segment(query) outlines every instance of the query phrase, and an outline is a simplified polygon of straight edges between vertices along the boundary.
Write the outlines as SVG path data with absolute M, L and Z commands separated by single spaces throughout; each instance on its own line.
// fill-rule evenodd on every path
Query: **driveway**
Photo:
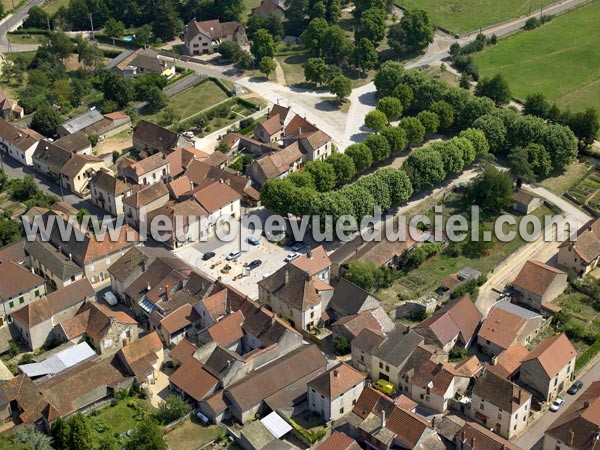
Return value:
M 149 384 L 150 398 L 150 402 L 154 408 L 158 408 L 159 404 L 166 399 L 166 398 L 171 392 L 169 386 L 169 376 L 173 373 L 172 369 L 165 369 L 160 371 L 160 374 L 155 384 Z

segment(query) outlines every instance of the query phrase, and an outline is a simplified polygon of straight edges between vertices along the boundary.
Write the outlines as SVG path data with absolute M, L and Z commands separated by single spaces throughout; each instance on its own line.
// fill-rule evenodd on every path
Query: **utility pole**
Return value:
M 50 19 L 49 20 L 49 15 L 47 15 L 46 18 L 47 18 L 47 22 L 48 30 L 51 30 Z
M 92 13 L 89 13 L 90 22 L 91 26 L 91 40 L 95 40 L 94 35 L 94 30 L 92 17 Z

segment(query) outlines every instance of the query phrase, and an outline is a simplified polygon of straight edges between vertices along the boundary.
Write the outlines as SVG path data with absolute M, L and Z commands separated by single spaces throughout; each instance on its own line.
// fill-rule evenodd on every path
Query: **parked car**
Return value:
M 216 253 L 214 252 L 207 252 L 203 254 L 202 259 L 203 261 L 207 261 L 211 259 L 216 256 Z
M 550 410 L 554 412 L 558 411 L 563 404 L 564 402 L 565 401 L 561 398 L 556 398 L 550 407 Z
M 103 297 L 107 304 L 111 305 L 109 306 L 113 306 L 117 305 L 118 301 L 118 300 L 115 295 L 110 291 L 106 291 L 108 292 L 104 293 Z
M 226 260 L 228 261 L 232 261 L 236 259 L 241 255 L 241 251 L 232 251 L 226 256 Z
M 291 250 L 295 252 L 298 252 L 304 249 L 307 245 L 302 241 L 295 241 L 290 247 Z
M 196 416 L 204 425 L 208 425 L 210 421 L 208 417 L 201 412 L 199 410 L 197 413 L 196 411 Z
M 301 256 L 301 254 L 297 252 L 294 252 L 289 254 L 284 258 L 284 262 L 288 263 L 296 259 Z
M 578 380 L 574 382 L 568 390 L 567 392 L 572 395 L 576 394 L 583 386 L 583 382 L 579 380 Z
M 247 242 L 251 245 L 255 246 L 259 245 L 260 242 L 259 239 L 256 238 L 252 236 L 251 236 L 247 238 Z
M 396 389 L 394 384 L 388 381 L 381 379 L 373 383 L 373 387 L 383 393 L 391 397 L 395 394 Z
M 188 138 L 192 138 L 194 137 L 194 133 L 191 131 L 186 131 L 182 133 L 183 136 Z
M 252 270 L 259 267 L 262 263 L 263 262 L 259 259 L 255 260 L 254 260 L 247 264 L 247 266 L 246 266 L 248 270 Z

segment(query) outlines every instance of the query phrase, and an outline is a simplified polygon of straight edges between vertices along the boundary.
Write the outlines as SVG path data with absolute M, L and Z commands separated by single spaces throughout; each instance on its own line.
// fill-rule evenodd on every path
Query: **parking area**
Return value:
M 292 252 L 289 248 L 281 246 L 271 241 L 257 232 L 253 234 L 258 238 L 258 245 L 242 245 L 242 240 L 251 233 L 240 233 L 232 242 L 223 242 L 213 235 L 205 242 L 200 242 L 188 247 L 174 251 L 178 257 L 194 267 L 216 279 L 220 276 L 223 281 L 252 298 L 257 298 L 258 294 L 257 282 L 280 268 L 285 264 L 284 260 L 287 255 Z M 226 260 L 228 253 L 242 250 L 241 254 L 235 259 L 231 261 Z M 245 265 L 260 259 L 261 265 L 251 270 L 247 270 Z M 203 255 L 208 252 L 214 252 L 215 256 L 206 261 L 202 260 Z

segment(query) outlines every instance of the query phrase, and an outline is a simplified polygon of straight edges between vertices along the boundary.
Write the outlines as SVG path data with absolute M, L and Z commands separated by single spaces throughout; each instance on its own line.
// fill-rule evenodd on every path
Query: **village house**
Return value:
M 529 352 L 521 343 L 516 342 L 507 349 L 503 351 L 498 355 L 492 358 L 487 367 L 488 370 L 513 382 L 518 379 L 522 362 Z
M 64 149 L 46 140 L 40 140 L 32 156 L 33 165 L 35 170 L 50 177 L 55 181 L 58 182 L 60 178 L 61 171 L 67 162 L 74 155 L 69 151 Z
M 218 379 L 214 377 L 204 369 L 204 365 L 199 361 L 193 357 L 189 357 L 181 364 L 169 378 L 169 382 L 171 390 L 177 393 L 195 405 L 202 400 L 216 392 L 218 385 Z
M 61 138 L 70 134 L 72 134 L 82 130 L 87 127 L 101 121 L 104 117 L 97 109 L 91 109 L 81 114 L 70 119 L 65 122 L 57 128 L 57 135 Z
M 521 448 L 513 444 L 509 441 L 495 434 L 479 424 L 475 422 L 466 422 L 456 435 L 454 442 L 456 446 L 456 450 L 477 450 L 481 449 L 492 450 L 522 450 Z
M 22 164 L 29 166 L 33 166 L 33 156 L 39 141 L 45 138 L 36 132 L 28 129 L 22 130 L 9 123 L 5 119 L 0 119 L 0 152 L 10 156 Z
M 193 357 L 194 353 L 199 349 L 196 345 L 184 338 L 176 345 L 169 351 L 169 357 L 174 368 L 178 368 L 184 362 L 189 358 Z
M 470 380 L 470 374 L 459 371 L 449 363 L 434 360 L 438 357 L 429 349 L 425 347 L 418 347 L 409 358 L 400 373 L 399 382 L 400 392 L 425 407 L 437 412 L 445 412 L 448 408 L 448 402 L 455 397 L 457 393 L 466 393 Z
M 87 339 L 98 353 L 102 354 L 125 346 L 138 339 L 138 322 L 123 311 L 114 311 L 102 304 L 95 302 L 90 302 L 84 304 L 75 316 L 58 324 L 55 333 L 58 340 L 77 342 L 83 338 Z
M 119 299 L 124 299 L 126 290 L 152 263 L 157 256 L 172 256 L 164 249 L 159 247 L 155 248 L 150 247 L 134 246 L 129 249 L 124 255 L 116 260 L 108 269 L 111 281 L 111 290 Z
M 91 143 L 86 135 L 83 132 L 79 131 L 72 134 L 67 135 L 61 138 L 54 141 L 53 144 L 71 153 L 76 154 L 92 156 L 92 147 Z
M 565 334 L 561 333 L 542 340 L 539 344 L 524 357 L 521 364 L 519 381 L 528 387 L 533 394 L 540 397 L 544 401 L 548 402 L 565 389 L 574 378 L 575 364 L 577 352 Z
M 338 419 L 351 412 L 365 386 L 365 376 L 347 364 L 342 362 L 308 382 L 308 400 L 309 410 L 318 414 L 327 422 Z
M 239 220 L 241 216 L 241 195 L 224 182 L 215 182 L 205 187 L 199 188 L 194 192 L 193 196 L 196 201 L 207 213 L 207 222 L 209 227 L 208 234 L 212 234 L 215 230 L 217 222 L 221 217 L 231 217 Z
M 170 347 L 177 344 L 181 341 L 186 338 L 188 331 L 194 329 L 194 325 L 200 320 L 197 312 L 191 304 L 184 304 L 160 320 L 158 330 L 162 340 L 167 347 Z
M 530 214 L 542 205 L 543 205 L 543 199 L 535 195 L 529 191 L 525 190 L 521 188 L 512 193 L 512 209 L 521 214 Z
M 106 169 L 99 169 L 89 181 L 89 187 L 92 203 L 112 215 L 117 216 L 124 214 L 123 199 L 132 194 L 138 185 L 131 185 L 116 177 Z
M 12 243 L 10 243 L 0 248 L 0 263 L 12 261 L 22 266 L 28 267 L 28 258 L 25 252 L 24 248 L 27 241 L 25 237 Z
M 155 384 L 161 373 L 161 369 L 164 359 L 164 353 L 162 343 L 157 333 L 153 331 L 121 348 L 117 353 L 121 362 L 134 377 L 136 382 L 142 387 L 146 388 L 151 384 Z
M 566 270 L 573 270 L 578 276 L 582 277 L 587 274 L 596 267 L 600 256 L 600 219 L 592 219 L 578 229 L 576 234 L 569 238 L 559 245 L 559 249 L 557 263 Z
M 159 58 L 159 54 L 156 50 L 149 48 L 140 48 L 133 51 L 127 50 L 122 53 L 110 61 L 102 70 L 111 71 L 118 74 L 126 79 L 135 78 L 150 73 L 156 73 L 168 79 L 173 77 L 176 73 L 175 66 L 172 60 L 164 59 Z
M 95 292 L 88 280 L 83 278 L 61 289 L 46 295 L 13 313 L 14 325 L 19 334 L 19 339 L 32 351 L 57 338 L 54 332 L 55 326 L 68 319 L 72 318 L 84 303 L 95 300 Z
M 232 418 L 243 424 L 254 418 L 256 414 L 264 411 L 266 405 L 272 400 L 285 404 L 289 403 L 296 405 L 306 399 L 306 383 L 327 369 L 327 361 L 316 345 L 303 345 L 295 350 L 275 360 L 225 389 L 224 400 L 228 404 Z
M 175 180 L 185 173 L 192 161 L 197 160 L 206 160 L 210 156 L 208 154 L 193 147 L 188 147 L 184 148 L 175 148 L 170 150 L 166 155 L 170 168 L 170 176 Z M 188 188 L 189 186 L 189 179 L 188 181 Z
M 123 199 L 123 206 L 126 223 L 140 231 L 145 224 L 146 230 L 149 231 L 148 215 L 167 204 L 169 200 L 169 192 L 166 186 L 163 182 L 158 182 L 146 186 Z
M 588 386 L 579 397 L 560 414 L 545 432 L 543 443 L 543 450 L 590 450 L 597 446 L 598 438 L 598 430 L 600 427 L 600 381 L 595 381 Z
M 343 433 L 336 431 L 334 431 L 330 436 L 325 439 L 315 447 L 315 450 L 360 450 L 361 448 L 359 444 L 355 440 Z M 269 0 L 264 0 L 263 3 L 271 1 Z
M 538 334 L 544 323 L 542 316 L 532 311 L 528 310 L 506 301 L 500 301 L 492 306 L 487 317 L 482 324 L 477 336 L 477 344 L 485 354 L 492 356 L 496 356 L 513 345 L 518 342 L 526 346 L 531 343 L 532 339 Z
M 192 198 L 175 203 L 170 202 L 158 209 L 148 214 L 147 222 L 151 223 L 155 217 L 159 217 L 168 218 L 173 227 L 159 233 L 158 225 L 164 229 L 164 225 L 160 222 L 151 230 L 156 230 L 157 234 L 168 233 L 168 239 L 164 240 L 163 244 L 173 249 L 180 248 L 194 243 L 208 236 L 212 233 L 213 229 L 207 218 L 208 213 L 195 199 Z
M 17 311 L 29 304 L 37 300 L 42 296 L 46 294 L 46 287 L 45 280 L 31 271 L 12 261 L 0 262 L 0 301 L 2 304 L 2 308 L 0 312 L 0 327 L 11 321 L 11 316 Z
M 273 15 L 281 19 L 285 19 L 285 8 L 286 8 L 284 0 L 262 0 L 259 6 L 252 9 L 252 15 L 256 14 L 268 18 Z
M 376 309 L 380 307 L 380 302 L 377 298 L 367 291 L 357 286 L 344 278 L 341 278 L 335 287 L 333 295 L 329 304 L 328 314 L 333 321 L 337 320 L 347 316 L 354 315 Z
M 32 241 L 27 241 L 24 248 L 25 253 L 28 258 L 28 265 L 36 274 L 45 278 L 50 286 L 54 289 L 60 289 L 84 277 L 84 273 L 83 269 L 61 252 L 52 246 L 49 242 L 45 242 L 39 238 Z
M 444 450 L 446 447 L 430 422 L 413 412 L 395 404 L 393 400 L 382 393 L 370 387 L 366 387 L 363 391 L 347 420 L 349 427 L 349 435 L 370 449 L 379 450 L 388 450 L 393 448 L 410 449 Z
M 388 381 L 397 386 L 399 385 L 399 373 L 418 346 L 424 344 L 424 338 L 413 330 L 401 324 L 397 324 L 395 329 L 385 336 L 378 334 L 367 328 L 362 331 L 351 343 L 351 358 L 353 367 L 362 372 L 367 372 L 372 380 L 383 380 Z
M 170 149 L 178 147 L 187 147 L 188 141 L 175 132 L 153 123 L 141 120 L 135 128 L 133 136 L 133 147 L 139 152 L 145 151 L 150 153 L 154 152 L 167 153 Z
M 414 327 L 415 331 L 423 336 L 427 344 L 438 346 L 448 353 L 457 344 L 464 348 L 469 348 L 474 339 L 478 327 L 483 317 L 478 309 L 468 296 L 452 300 L 445 305 L 437 312 Z
M 506 439 L 510 439 L 527 428 L 531 405 L 531 394 L 522 388 L 507 380 L 487 370 L 475 383 L 472 393 L 470 408 L 467 412 L 468 416 L 495 432 Z
M 268 118 L 263 122 L 258 125 L 253 131 L 253 135 L 255 139 L 264 143 L 273 143 L 279 141 L 283 133 L 283 128 L 284 124 L 282 118 L 277 114 L 270 114 Z
M 24 111 L 22 107 L 18 105 L 18 101 L 7 97 L 3 89 L 0 88 L 0 118 L 5 121 L 11 121 L 24 118 Z
M 107 268 L 131 247 L 135 245 L 139 239 L 138 234 L 126 224 L 112 231 L 110 237 L 106 234 L 99 237 L 89 231 L 80 229 L 77 223 L 73 223 L 71 239 L 65 242 L 61 237 L 60 228 L 69 226 L 66 222 L 73 220 L 77 211 L 71 207 L 60 202 L 52 206 L 50 211 L 41 216 L 43 223 L 47 225 L 51 219 L 57 222 L 64 222 L 64 224 L 52 226 L 48 239 L 54 248 L 66 255 L 80 267 L 84 269 L 85 275 L 97 289 L 110 284 L 110 279 Z M 65 218 L 65 214 L 60 210 L 68 212 L 69 216 Z
M 248 43 L 244 27 L 238 22 L 233 21 L 227 22 L 220 22 L 217 18 L 216 20 L 200 21 L 194 19 L 184 26 L 184 43 L 187 54 L 192 56 L 206 54 L 211 54 L 218 50 L 219 45 L 224 41 L 233 41 L 237 43 L 241 46 L 246 46 Z
M 264 155 L 253 161 L 246 169 L 247 175 L 260 185 L 265 184 L 268 179 L 275 178 L 284 178 L 295 171 L 300 170 L 303 166 L 303 155 L 298 144 L 295 142 L 283 149 L 270 153 Z
M 156 153 L 138 161 L 135 161 L 129 158 L 125 158 L 119 163 L 118 168 L 119 176 L 124 178 L 128 182 L 139 185 L 151 185 L 162 181 L 166 181 L 169 176 L 169 164 L 164 154 L 160 153 Z
M 103 115 L 103 119 L 85 127 L 80 131 L 87 136 L 98 136 L 99 141 L 102 141 L 118 134 L 124 131 L 130 131 L 132 125 L 130 116 L 123 112 L 119 111 L 114 112 Z
M 512 284 L 515 300 L 537 311 L 542 311 L 546 306 L 552 308 L 551 302 L 557 297 L 564 292 L 568 285 L 567 273 L 539 261 L 530 260 L 525 263 Z
M 313 161 L 323 161 L 329 157 L 333 151 L 333 142 L 331 137 L 322 131 L 315 125 L 309 122 L 304 118 L 296 114 L 284 128 L 284 133 L 282 140 L 286 146 L 295 141 L 299 144 L 301 150 L 304 155 L 304 162 Z
M 73 193 L 81 197 L 85 197 L 89 195 L 90 190 L 89 185 L 90 180 L 98 170 L 107 166 L 103 159 L 92 156 L 83 155 L 74 153 L 63 166 L 60 171 L 60 177 L 63 188 L 70 190 Z
M 259 293 L 259 302 L 271 311 L 286 319 L 295 328 L 308 331 L 320 323 L 333 293 L 333 289 L 329 284 L 292 264 L 288 263 L 272 274 L 258 281 Z
M 332 323 L 331 327 L 334 339 L 338 336 L 344 336 L 350 342 L 360 334 L 364 329 L 368 329 L 377 334 L 384 335 L 390 332 L 394 329 L 395 325 L 388 315 L 382 307 L 361 312 L 357 314 L 353 314 L 345 316 Z

